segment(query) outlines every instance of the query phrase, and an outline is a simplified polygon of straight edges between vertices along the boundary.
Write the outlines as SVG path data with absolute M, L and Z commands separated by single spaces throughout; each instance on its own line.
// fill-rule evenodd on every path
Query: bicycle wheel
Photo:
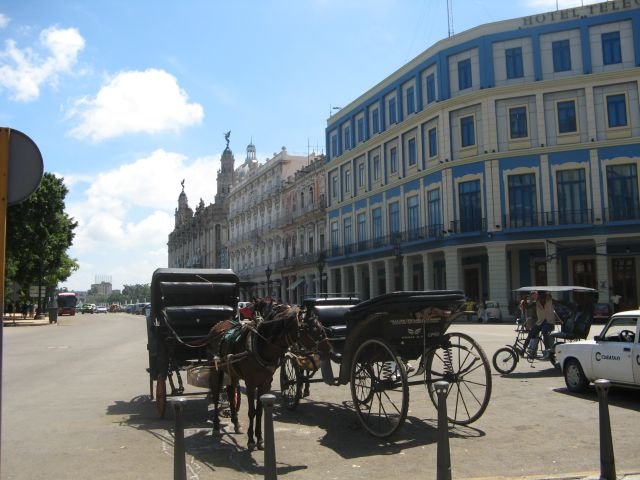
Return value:
M 504 347 L 497 350 L 494 354 L 492 360 L 493 365 L 495 370 L 502 374 L 508 374 L 512 372 L 516 367 L 519 359 L 517 354 L 512 348 L 508 347 Z
M 469 336 L 461 333 L 452 333 L 444 336 L 444 341 L 427 352 L 425 371 L 425 381 L 429 395 L 434 405 L 438 407 L 438 398 L 434 385 L 435 381 L 443 380 L 449 383 L 446 401 L 448 420 L 455 424 L 467 425 L 475 421 L 483 414 L 487 407 L 490 399 L 492 386 L 490 365 L 485 353 L 478 343 Z

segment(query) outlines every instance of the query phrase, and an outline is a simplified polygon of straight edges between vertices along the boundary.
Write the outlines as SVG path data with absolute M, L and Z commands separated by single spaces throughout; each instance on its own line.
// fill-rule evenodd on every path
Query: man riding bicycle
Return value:
M 542 332 L 545 349 L 543 355 L 543 360 L 549 359 L 552 346 L 550 334 L 554 330 L 556 319 L 561 320 L 553 308 L 553 300 L 551 294 L 547 292 L 542 292 L 532 291 L 529 297 L 529 301 L 527 305 L 527 315 L 534 319 L 535 323 L 530 330 L 523 346 L 523 355 L 526 351 L 530 356 L 535 356 L 535 352 L 537 348 L 537 336 Z M 532 339 L 536 339 L 533 344 L 529 347 L 530 343 Z

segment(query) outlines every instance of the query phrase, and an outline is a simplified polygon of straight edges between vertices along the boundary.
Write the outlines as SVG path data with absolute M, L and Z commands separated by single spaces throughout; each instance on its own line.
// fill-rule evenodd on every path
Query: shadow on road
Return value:
M 293 412 L 280 408 L 278 412 L 274 413 L 274 419 L 278 422 L 320 428 L 326 433 L 318 440 L 322 446 L 329 448 L 345 459 L 363 458 L 370 456 L 396 454 L 406 449 L 433 444 L 437 443 L 437 420 L 420 418 L 411 415 L 411 409 L 405 422 L 397 432 L 388 439 L 383 439 L 373 436 L 362 427 L 357 417 L 351 401 L 345 401 L 340 404 L 325 402 L 316 402 L 312 400 L 303 400 Z M 449 432 L 450 438 L 464 438 L 484 436 L 484 432 L 470 427 L 455 426 L 451 425 Z M 434 417 L 438 415 L 434 407 Z
M 345 459 L 363 458 L 376 455 L 393 455 L 408 449 L 437 443 L 437 420 L 412 416 L 411 409 L 403 426 L 390 439 L 381 439 L 373 436 L 361 427 L 350 401 L 345 401 L 340 404 L 303 399 L 294 411 L 283 409 L 278 401 L 275 405 L 273 415 L 276 431 L 286 429 L 287 424 L 294 428 L 318 428 L 324 431 L 319 438 L 319 444 L 332 450 Z M 243 433 L 235 434 L 228 418 L 221 418 L 221 431 L 214 433 L 209 418 L 207 400 L 201 396 L 188 400 L 183 410 L 183 422 L 186 454 L 196 459 L 197 463 L 187 462 L 188 468 L 215 471 L 219 469 L 230 469 L 256 476 L 264 477 L 263 452 L 246 450 L 247 411 L 243 402 L 240 413 Z M 158 418 L 155 405 L 148 395 L 133 397 L 130 401 L 117 401 L 106 408 L 109 415 L 122 416 L 121 425 L 143 431 L 163 443 L 166 452 L 174 452 L 174 415 L 169 405 L 164 419 Z M 449 438 L 477 438 L 486 435 L 482 430 L 466 426 L 450 425 Z M 307 469 L 307 465 L 291 465 L 278 462 L 277 473 L 281 475 Z M 276 435 L 276 441 L 295 449 L 295 437 L 286 438 L 284 432 Z M 434 406 L 433 416 L 438 416 Z
M 183 409 L 183 419 L 185 450 L 187 457 L 192 456 L 198 463 L 192 463 L 187 460 L 187 468 L 192 469 L 205 469 L 215 471 L 220 468 L 230 469 L 264 478 L 263 451 L 249 452 L 246 447 L 247 436 L 244 432 L 248 422 L 246 409 L 241 406 L 240 417 L 244 433 L 237 434 L 233 433 L 233 426 L 227 417 L 221 416 L 221 428 L 219 432 L 213 432 L 212 423 L 209 419 L 207 399 L 201 396 L 189 398 Z M 174 414 L 169 404 L 164 419 L 158 417 L 154 401 L 147 395 L 135 396 L 131 401 L 118 401 L 107 407 L 107 414 L 125 417 L 121 420 L 120 425 L 146 432 L 164 444 L 163 449 L 172 455 L 174 447 L 175 421 Z M 280 475 L 306 469 L 306 465 L 289 465 L 282 462 L 277 462 L 277 473 Z
M 494 375 L 504 378 L 522 379 L 535 378 L 541 378 L 562 377 L 562 374 L 560 370 L 552 366 L 548 363 L 544 364 L 539 364 L 535 363 L 526 365 L 524 364 L 519 364 L 515 371 L 508 374 L 504 374 L 494 373 Z
M 609 391 L 608 396 L 608 402 L 609 406 L 619 407 L 638 412 L 640 412 L 640 404 L 638 401 L 638 391 L 633 389 L 627 389 L 613 386 Z M 552 391 L 564 395 L 579 398 L 596 403 L 599 401 L 596 390 L 594 386 L 590 386 L 588 391 L 582 394 L 572 393 L 566 388 L 557 388 Z

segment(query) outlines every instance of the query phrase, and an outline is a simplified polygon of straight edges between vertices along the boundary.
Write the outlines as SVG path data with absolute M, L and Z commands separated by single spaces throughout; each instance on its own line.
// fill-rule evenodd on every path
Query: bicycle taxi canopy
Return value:
M 519 293 L 529 293 L 533 291 L 541 291 L 554 293 L 555 292 L 563 292 L 586 293 L 597 293 L 597 290 L 588 287 L 578 286 L 525 286 L 514 290 L 514 292 Z
M 560 331 L 551 334 L 554 338 L 559 339 L 571 340 L 584 339 L 588 336 L 593 319 L 593 307 L 598 297 L 598 290 L 589 287 L 579 286 L 552 285 L 548 286 L 539 285 L 535 286 L 525 286 L 514 290 L 514 292 L 522 295 L 530 293 L 534 291 L 551 293 L 557 303 L 555 305 L 556 312 L 562 321 L 562 326 Z

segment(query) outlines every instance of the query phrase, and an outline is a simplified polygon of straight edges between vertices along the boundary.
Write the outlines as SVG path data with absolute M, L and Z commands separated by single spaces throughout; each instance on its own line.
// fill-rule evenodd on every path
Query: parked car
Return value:
M 93 314 L 95 310 L 96 307 L 95 304 L 94 304 L 87 303 L 83 304 L 80 311 L 83 315 L 85 313 L 89 313 Z
M 145 313 L 145 309 L 148 307 L 150 307 L 150 303 L 137 303 L 139 304 L 135 304 L 135 308 L 133 313 L 137 315 L 144 315 Z
M 593 308 L 593 320 L 608 321 L 613 312 L 612 311 L 610 305 L 607 303 L 596 303 Z
M 639 340 L 640 318 L 640 310 L 633 310 L 614 314 L 599 334 L 591 340 L 585 340 L 577 342 L 569 342 L 556 345 L 555 350 L 556 359 L 564 374 L 565 382 L 569 392 L 584 392 L 590 383 L 598 379 L 609 379 L 613 385 L 635 388 L 640 388 L 640 344 Z
M 480 304 L 478 312 L 478 322 L 488 323 L 489 322 L 502 322 L 502 314 L 499 303 L 495 301 L 487 300 L 484 304 Z
M 105 313 L 105 315 L 108 311 L 107 307 L 104 305 L 99 305 L 95 307 L 95 313 Z

